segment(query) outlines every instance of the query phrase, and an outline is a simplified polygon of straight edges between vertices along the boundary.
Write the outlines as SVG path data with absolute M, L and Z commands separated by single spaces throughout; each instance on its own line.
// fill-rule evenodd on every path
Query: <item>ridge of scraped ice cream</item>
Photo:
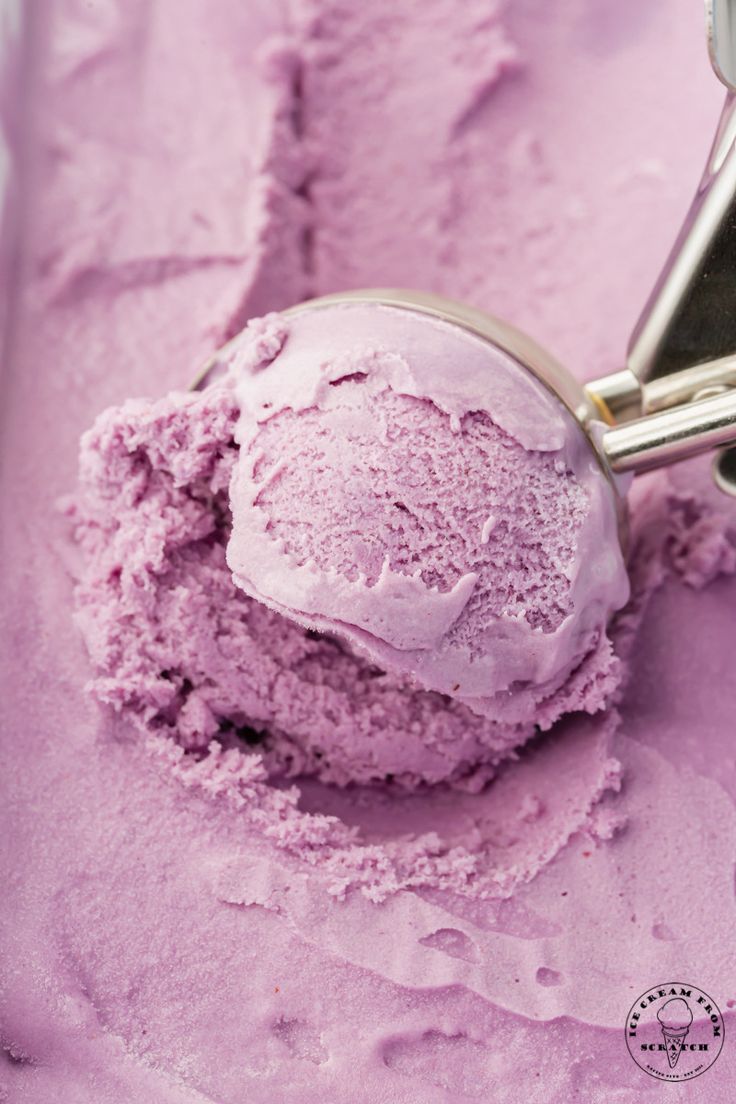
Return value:
M 605 654 L 607 621 L 628 597 L 628 580 L 618 540 L 614 494 L 575 420 L 549 391 L 504 353 L 453 325 L 412 312 L 366 303 L 332 305 L 253 323 L 236 345 L 229 361 L 241 409 L 236 435 L 241 450 L 230 490 L 234 525 L 227 558 L 237 583 L 248 593 L 311 628 L 336 633 L 386 670 L 408 675 L 419 685 L 456 697 L 476 711 L 498 719 L 539 722 L 543 703 L 559 692 L 588 656 Z

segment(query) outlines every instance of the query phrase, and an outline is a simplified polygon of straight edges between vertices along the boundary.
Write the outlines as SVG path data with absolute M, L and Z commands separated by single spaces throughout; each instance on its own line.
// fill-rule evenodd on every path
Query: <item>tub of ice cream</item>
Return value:
M 577 427 L 537 383 L 496 372 L 482 401 L 471 336 L 459 350 L 438 323 L 420 380 L 390 310 L 366 322 L 353 307 L 321 321 L 324 358 L 304 356 L 311 318 L 287 312 L 312 296 L 371 286 L 423 287 L 501 315 L 549 347 L 581 382 L 613 372 L 689 201 L 719 106 L 696 3 L 638 6 L 383 2 L 86 4 L 55 0 L 25 12 L 22 92 L 2 99 L 21 203 L 5 348 L 0 469 L 2 741 L 2 1091 L 9 1102 L 379 1101 L 638 1102 L 657 1088 L 627 1050 L 624 1029 L 634 996 L 677 976 L 711 995 L 725 1028 L 724 1055 L 695 1082 L 717 1104 L 732 1097 L 727 1038 L 735 989 L 733 883 L 736 777 L 732 751 L 733 505 L 714 491 L 706 460 L 636 479 L 625 566 L 615 509 L 576 443 Z M 698 1058 L 675 1005 L 649 1025 L 663 1072 L 687 1073 Z M 191 389 L 207 359 L 240 332 L 229 374 Z M 497 634 L 514 641 L 504 669 L 491 660 Z

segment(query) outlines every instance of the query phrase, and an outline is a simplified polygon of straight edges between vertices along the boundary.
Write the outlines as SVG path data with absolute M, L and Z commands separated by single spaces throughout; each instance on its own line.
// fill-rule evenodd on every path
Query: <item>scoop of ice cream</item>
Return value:
M 498 723 L 475 715 L 458 701 L 413 688 L 354 654 L 336 640 L 309 631 L 247 597 L 233 582 L 224 557 L 230 530 L 228 487 L 236 454 L 233 437 L 238 411 L 233 390 L 225 385 L 200 393 L 174 394 L 155 401 L 135 400 L 102 413 L 82 441 L 79 491 L 74 508 L 77 535 L 85 552 L 85 568 L 77 588 L 77 615 L 95 667 L 94 693 L 144 732 L 166 734 L 195 755 L 204 752 L 212 740 L 262 756 L 269 776 L 313 775 L 336 785 L 390 780 L 407 788 L 441 781 L 473 791 L 493 775 L 497 764 L 533 735 L 533 726 Z
M 682 998 L 673 998 L 664 1003 L 657 1013 L 657 1017 L 663 1029 L 674 1031 L 683 1031 L 689 1028 L 693 1019 L 693 1014 L 687 1002 Z
M 409 311 L 367 303 L 337 305 L 259 321 L 247 329 L 230 358 L 241 411 L 236 433 L 240 454 L 231 488 L 233 531 L 227 557 L 236 582 L 245 592 L 311 629 L 337 634 L 385 670 L 408 676 L 421 686 L 453 696 L 480 713 L 500 719 L 548 724 L 563 710 L 548 705 L 591 655 L 611 663 L 605 625 L 628 596 L 628 582 L 618 540 L 614 495 L 577 422 L 542 384 L 504 353 L 459 327 Z M 588 692 L 602 672 L 600 663 L 578 680 L 563 708 L 600 707 L 602 695 Z

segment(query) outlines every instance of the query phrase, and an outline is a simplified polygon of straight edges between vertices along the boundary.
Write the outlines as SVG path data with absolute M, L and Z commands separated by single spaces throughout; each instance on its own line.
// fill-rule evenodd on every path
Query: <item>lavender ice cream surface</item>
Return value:
M 519 629 L 552 638 L 578 603 L 569 554 L 592 499 L 573 455 L 560 472 L 545 457 L 561 444 L 519 437 L 523 425 L 500 422 L 511 401 L 475 415 L 409 391 L 348 379 L 330 390 L 371 432 L 349 431 L 355 474 L 392 493 L 371 508 L 376 541 L 365 547 L 333 524 L 332 503 L 353 519 L 336 474 L 344 463 L 320 407 L 262 417 L 244 402 L 290 347 L 270 313 L 338 289 L 391 285 L 432 290 L 489 310 L 535 336 L 582 380 L 621 368 L 628 335 L 670 246 L 701 168 L 721 97 L 703 49 L 701 5 L 682 0 L 663 5 L 425 0 L 296 0 L 288 4 L 48 0 L 26 6 L 29 39 L 17 56 L 26 94 L 21 125 L 5 82 L 0 117 L 23 215 L 1 271 L 14 274 L 5 338 L 0 456 L 1 797 L 0 870 L 0 1099 L 11 1104 L 302 1104 L 637 1103 L 665 1092 L 629 1058 L 622 1031 L 634 994 L 674 976 L 704 987 L 725 1013 L 725 1053 L 705 1075 L 665 1090 L 679 1104 L 731 1104 L 736 993 L 736 758 L 733 751 L 734 511 L 700 461 L 633 482 L 628 566 L 632 592 L 588 653 L 551 693 L 514 695 L 529 711 L 518 721 L 425 687 L 342 631 L 310 628 L 294 601 L 279 610 L 244 593 L 275 551 L 278 584 L 303 560 L 350 583 L 359 562 L 367 584 L 407 565 L 395 523 L 410 524 L 419 582 L 445 596 L 495 548 L 511 578 L 503 510 L 455 513 L 447 484 L 456 442 L 474 472 L 511 455 L 547 496 L 542 585 L 501 594 L 489 573 L 482 584 L 495 609 L 520 612 Z M 430 547 L 417 524 L 428 507 L 419 481 L 409 502 L 392 494 L 401 466 L 376 442 L 399 423 L 420 434 L 444 487 L 437 520 L 456 534 Z M 261 316 L 238 379 L 197 394 L 182 392 L 212 352 Z M 241 486 L 253 458 L 248 432 L 261 439 L 262 517 L 274 538 L 261 562 L 235 533 L 249 511 Z M 308 473 L 316 458 L 312 430 L 332 452 L 319 496 Z M 563 502 L 573 526 L 565 535 L 553 518 Z M 520 488 L 519 536 L 533 497 Z M 239 586 L 226 560 L 237 553 Z

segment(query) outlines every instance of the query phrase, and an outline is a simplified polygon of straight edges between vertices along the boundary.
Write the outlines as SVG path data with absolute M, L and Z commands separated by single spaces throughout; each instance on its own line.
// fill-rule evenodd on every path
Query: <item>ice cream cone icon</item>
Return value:
M 667 1049 L 667 1055 L 670 1067 L 674 1068 L 677 1064 L 684 1040 L 689 1031 L 689 1028 L 685 1028 L 679 1031 L 673 1031 L 666 1028 L 662 1027 L 662 1033 Z
M 693 1018 L 688 1002 L 681 998 L 674 998 L 667 1001 L 659 1010 L 657 1014 L 665 1044 L 667 1056 L 670 1068 L 674 1068 L 677 1064 L 685 1039 L 688 1034 Z

